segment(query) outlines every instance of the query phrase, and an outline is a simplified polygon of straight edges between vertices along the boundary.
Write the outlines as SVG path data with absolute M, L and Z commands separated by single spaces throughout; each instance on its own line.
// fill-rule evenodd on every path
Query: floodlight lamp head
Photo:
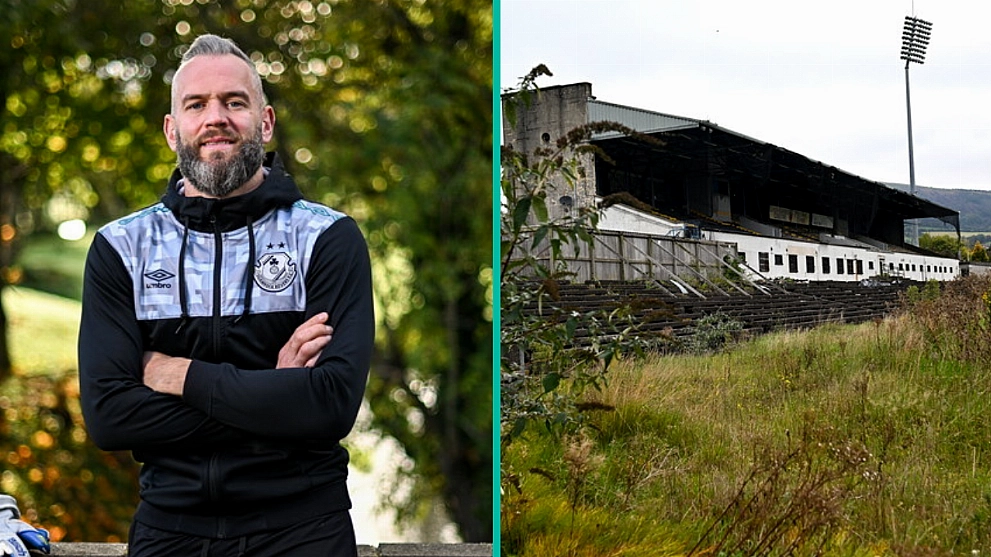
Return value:
M 906 15 L 905 19 L 902 40 L 901 59 L 906 61 L 906 69 L 909 62 L 914 62 L 920 64 L 924 64 L 926 49 L 930 40 L 932 23 L 921 19 Z
M 927 29 L 931 29 L 932 23 L 927 21 L 920 18 L 916 18 L 911 16 L 905 16 L 905 27 L 911 26 L 915 27 L 916 26 Z

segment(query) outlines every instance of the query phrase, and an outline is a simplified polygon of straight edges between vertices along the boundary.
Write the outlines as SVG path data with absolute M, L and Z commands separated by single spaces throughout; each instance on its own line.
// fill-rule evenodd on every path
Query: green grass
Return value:
M 49 374 L 60 376 L 77 369 L 76 347 L 80 315 L 80 302 L 27 288 L 10 286 L 4 289 L 2 299 L 8 320 L 8 339 L 15 373 L 22 375 Z
M 687 555 L 694 546 L 696 555 L 811 555 L 820 549 L 824 555 L 947 555 L 991 552 L 991 421 L 987 417 L 991 380 L 986 363 L 953 360 L 934 350 L 917 323 L 901 318 L 852 326 L 829 325 L 809 332 L 784 332 L 755 339 L 723 353 L 707 356 L 655 356 L 643 361 L 618 363 L 610 372 L 608 387 L 585 397 L 608 409 L 587 413 L 584 429 L 568 437 L 532 431 L 504 449 L 503 542 L 504 555 Z
M 77 241 L 67 241 L 50 234 L 35 234 L 28 238 L 22 248 L 16 264 L 23 270 L 22 286 L 44 291 L 77 300 L 81 298 L 83 271 L 87 252 L 95 233 L 91 231 L 85 238 Z
M 76 345 L 78 334 L 83 273 L 86 255 L 93 238 L 92 231 L 83 240 L 69 242 L 50 234 L 35 234 L 27 239 L 16 262 L 16 267 L 22 271 L 19 285 L 5 287 L 1 298 L 8 320 L 8 337 L 15 373 L 27 375 L 46 373 L 59 377 L 67 371 L 76 370 Z

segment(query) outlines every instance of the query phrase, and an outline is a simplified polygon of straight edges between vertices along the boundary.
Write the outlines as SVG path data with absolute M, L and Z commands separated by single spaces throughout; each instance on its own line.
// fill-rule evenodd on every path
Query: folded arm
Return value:
M 314 366 L 321 351 L 329 342 L 334 329 L 325 323 L 329 317 L 326 312 L 321 312 L 299 326 L 280 351 L 276 369 L 301 367 L 310 368 Z M 143 364 L 143 383 L 152 390 L 160 393 L 181 396 L 189 366 L 192 360 L 188 358 L 169 356 L 160 352 L 150 351 L 144 353 Z
M 82 408 L 88 433 L 97 445 L 106 450 L 128 450 L 174 445 L 185 449 L 234 442 L 247 438 L 245 432 L 221 423 L 175 397 L 155 392 L 141 382 L 144 345 L 140 328 L 135 316 L 132 282 L 119 255 L 101 235 L 97 235 L 87 257 L 85 272 L 78 351 Z
M 182 389 L 182 401 L 222 423 L 260 436 L 308 442 L 337 441 L 347 435 L 354 423 L 364 393 L 374 340 L 374 319 L 370 265 L 367 248 L 359 229 L 352 219 L 344 218 L 331 225 L 316 241 L 305 277 L 307 318 L 326 313 L 334 334 L 316 355 L 308 355 L 315 345 L 300 349 L 284 348 L 279 361 L 297 366 L 260 370 L 246 370 L 227 363 L 214 364 L 199 360 L 190 361 Z M 306 347 L 309 335 L 301 334 L 298 339 Z

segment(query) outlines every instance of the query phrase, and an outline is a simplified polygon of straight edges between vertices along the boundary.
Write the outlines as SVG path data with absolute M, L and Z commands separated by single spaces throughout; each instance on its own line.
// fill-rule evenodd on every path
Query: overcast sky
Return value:
M 932 187 L 991 190 L 991 2 L 970 0 L 840 0 L 814 3 L 786 0 L 500 0 L 500 87 L 516 87 L 521 77 L 537 64 L 546 64 L 555 75 L 537 80 L 541 87 L 589 81 L 598 100 L 680 116 L 703 119 L 874 181 L 909 183 L 904 61 L 899 59 L 904 16 L 913 14 L 934 24 L 924 65 L 912 64 L 910 71 L 916 185 Z

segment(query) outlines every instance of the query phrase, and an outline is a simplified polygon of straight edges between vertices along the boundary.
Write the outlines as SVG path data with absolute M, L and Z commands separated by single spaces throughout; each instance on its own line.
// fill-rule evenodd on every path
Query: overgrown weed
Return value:
M 671 555 L 966 555 L 991 552 L 991 420 L 986 419 L 987 397 L 991 390 L 991 343 L 987 342 L 991 312 L 991 278 L 968 277 L 909 302 L 898 316 L 857 325 L 826 325 L 810 331 L 770 334 L 710 355 L 656 355 L 642 361 L 617 361 L 603 390 L 587 393 L 585 401 L 607 410 L 586 415 L 584 434 L 592 443 L 588 457 L 600 457 L 581 481 L 582 498 L 569 500 L 567 471 L 551 478 L 523 472 L 516 495 L 504 498 L 504 530 L 516 543 L 506 555 L 619 555 L 631 535 L 667 539 L 666 553 L 641 553 Z M 503 456 L 515 470 L 560 470 L 564 449 L 559 439 L 538 434 L 512 446 Z
M 843 438 L 834 428 L 821 426 L 809 415 L 802 431 L 795 438 L 786 431 L 787 442 L 778 446 L 762 443 L 756 445 L 749 471 L 732 498 L 711 522 L 708 528 L 689 551 L 687 555 L 774 555 L 819 554 L 827 543 L 834 538 L 848 520 L 844 507 L 844 501 L 859 495 L 864 483 L 872 478 L 866 472 L 874 458 L 862 444 Z

